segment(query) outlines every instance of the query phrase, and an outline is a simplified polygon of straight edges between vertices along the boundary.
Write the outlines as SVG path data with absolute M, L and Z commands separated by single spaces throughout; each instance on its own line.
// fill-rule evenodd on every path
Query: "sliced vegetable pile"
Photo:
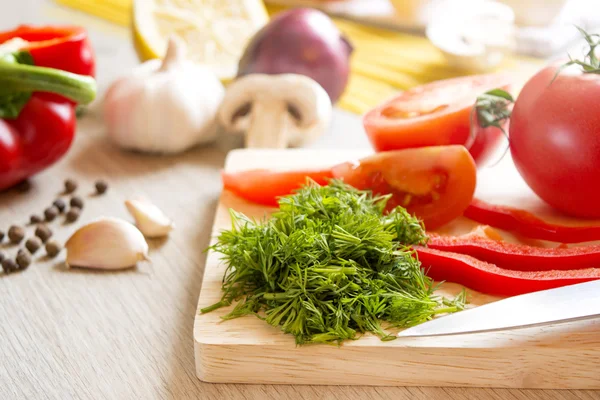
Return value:
M 298 344 L 340 342 L 346 339 L 356 339 L 359 334 L 370 332 L 385 340 L 392 340 L 397 336 L 388 334 L 384 329 L 392 327 L 406 327 L 426 321 L 438 314 L 462 310 L 464 303 L 464 293 L 451 301 L 435 296 L 432 280 L 426 276 L 409 245 L 425 244 L 426 238 L 422 224 L 399 206 L 384 214 L 391 196 L 374 196 L 371 192 L 358 190 L 337 180 L 332 180 L 327 186 L 321 186 L 312 180 L 296 193 L 279 199 L 279 208 L 269 220 L 253 221 L 242 214 L 231 211 L 233 227 L 221 233 L 211 249 L 223 254 L 227 266 L 222 289 L 224 293 L 220 302 L 201 311 L 207 313 L 241 299 L 234 309 L 223 318 L 230 319 L 252 314 L 294 336 Z
M 277 207 L 303 185 L 303 180 L 310 176 L 314 185 L 326 185 L 333 179 L 338 179 L 355 190 L 366 190 L 388 198 L 383 213 L 401 208 L 424 224 L 428 230 L 434 230 L 462 215 L 481 223 L 532 238 L 560 242 L 561 246 L 552 249 L 505 243 L 499 234 L 496 240 L 469 235 L 461 237 L 446 237 L 429 233 L 426 241 L 419 243 L 404 242 L 403 244 L 415 244 L 414 249 L 428 276 L 436 280 L 454 282 L 484 293 L 502 296 L 511 296 L 600 278 L 600 246 L 565 247 L 564 243 L 577 243 L 600 239 L 600 227 L 592 225 L 584 227 L 573 227 L 550 224 L 525 211 L 491 204 L 473 198 L 476 180 L 476 169 L 472 158 L 463 146 L 438 146 L 378 153 L 355 162 L 341 163 L 330 169 L 302 171 L 283 171 L 253 170 L 234 173 L 223 173 L 224 188 L 251 202 Z

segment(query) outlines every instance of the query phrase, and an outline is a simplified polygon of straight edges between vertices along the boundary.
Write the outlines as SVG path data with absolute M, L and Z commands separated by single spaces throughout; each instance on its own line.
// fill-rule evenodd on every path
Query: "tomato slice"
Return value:
M 326 185 L 333 176 L 331 169 L 318 170 L 296 171 L 274 171 L 263 169 L 252 170 L 232 173 L 222 172 L 222 180 L 224 185 L 224 189 L 231 191 L 238 196 L 251 202 L 267 206 L 274 207 L 278 207 L 278 199 L 282 196 L 291 194 L 305 184 L 308 177 L 320 185 Z
M 477 164 L 485 162 L 501 142 L 503 134 L 501 130 L 493 127 L 484 129 L 477 126 L 473 127 L 474 141 L 470 140 L 471 132 L 472 111 L 477 97 L 487 91 L 496 88 L 501 88 L 508 91 L 510 87 L 509 76 L 502 74 L 487 74 L 449 79 L 434 82 L 408 90 L 384 103 L 367 113 L 363 119 L 363 124 L 372 145 L 376 151 L 384 151 L 431 146 L 448 145 L 467 145 Z
M 349 162 L 333 167 L 333 176 L 360 190 L 371 190 L 376 194 L 393 194 L 388 204 L 388 210 L 400 205 L 423 221 L 427 229 L 435 229 L 462 215 L 472 200 L 476 185 L 476 164 L 464 146 L 455 145 L 451 146 L 438 146 L 379 153 L 361 160 L 357 163 Z
M 308 177 L 321 185 L 325 185 L 333 178 L 339 179 L 360 190 L 370 190 L 377 195 L 393 194 L 388 203 L 388 210 L 400 205 L 423 221 L 427 229 L 434 229 L 462 215 L 472 200 L 476 184 L 476 165 L 470 154 L 463 146 L 455 145 L 420 148 L 378 153 L 356 161 L 339 164 L 330 169 L 314 170 L 278 171 L 262 169 L 221 174 L 225 189 L 248 201 L 267 206 L 278 207 L 278 198 L 291 194 L 305 184 Z

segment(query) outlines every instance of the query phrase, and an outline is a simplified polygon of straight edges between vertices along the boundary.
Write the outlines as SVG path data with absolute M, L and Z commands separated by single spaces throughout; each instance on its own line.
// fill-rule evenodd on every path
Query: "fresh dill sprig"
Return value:
M 410 245 L 425 244 L 427 240 L 423 224 L 401 207 L 383 213 L 390 196 L 373 196 L 370 191 L 361 191 L 334 179 L 323 187 L 311 181 L 294 194 L 279 199 L 279 209 L 269 219 L 253 221 L 241 213 L 231 210 L 232 228 L 219 233 L 217 242 L 209 249 L 221 253 L 227 266 L 222 283 L 223 296 L 219 303 L 201 310 L 207 312 L 238 302 L 232 311 L 222 318 L 229 319 L 250 315 L 254 315 L 294 336 L 297 344 L 316 343 L 339 343 L 347 339 L 357 339 L 361 333 L 371 332 L 384 340 L 395 339 L 381 326 L 384 321 L 388 327 L 407 327 L 429 320 L 438 314 L 462 310 L 465 302 L 462 296 L 450 302 L 435 295 L 432 280 L 425 275 L 418 260 L 414 257 Z

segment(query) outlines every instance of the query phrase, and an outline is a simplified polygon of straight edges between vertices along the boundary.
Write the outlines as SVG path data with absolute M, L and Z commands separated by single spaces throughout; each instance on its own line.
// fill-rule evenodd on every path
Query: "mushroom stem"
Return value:
M 263 105 L 255 104 L 256 108 L 263 108 L 255 111 L 252 116 L 252 120 L 249 128 L 246 133 L 245 144 L 246 148 L 275 148 L 279 149 L 287 147 L 290 135 L 289 131 L 293 122 L 283 106 L 279 107 L 260 107 Z
M 174 35 L 170 35 L 168 41 L 167 49 L 161 66 L 159 71 L 166 71 L 186 57 L 186 49 L 185 45 L 181 39 Z

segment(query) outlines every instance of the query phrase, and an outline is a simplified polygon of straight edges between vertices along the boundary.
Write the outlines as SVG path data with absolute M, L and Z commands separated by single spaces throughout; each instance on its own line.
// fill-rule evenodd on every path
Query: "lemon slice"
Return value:
M 269 18 L 262 0 L 133 0 L 133 27 L 138 48 L 142 59 L 162 58 L 166 51 L 168 37 L 172 34 L 179 36 L 187 45 L 189 59 L 209 66 L 221 80 L 226 81 L 233 79 L 237 75 L 238 63 L 247 44 L 254 34 L 267 23 Z

